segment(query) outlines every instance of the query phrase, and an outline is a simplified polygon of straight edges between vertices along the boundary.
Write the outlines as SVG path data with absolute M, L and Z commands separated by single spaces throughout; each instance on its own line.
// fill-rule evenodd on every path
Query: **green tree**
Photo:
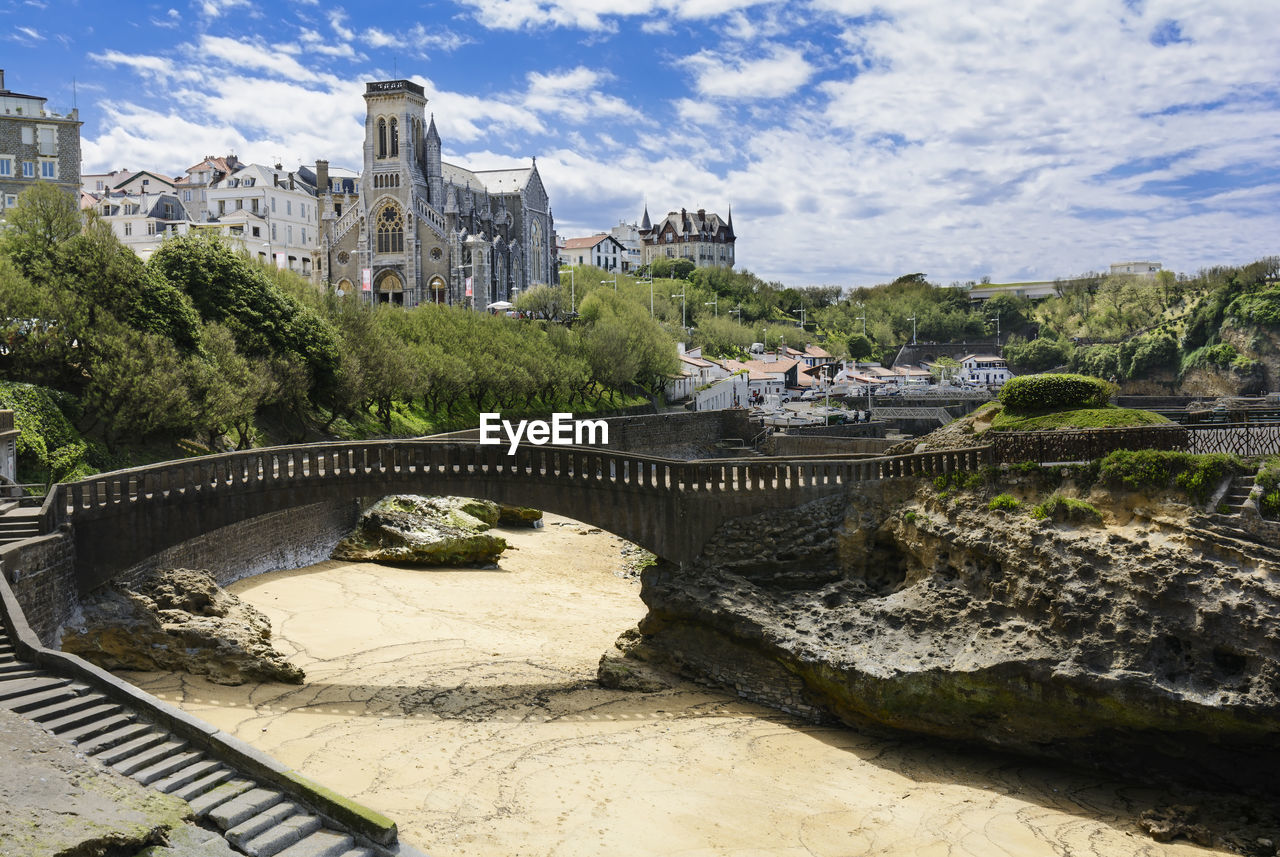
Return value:
M 4 220 L 5 228 L 0 233 L 0 251 L 8 255 L 26 277 L 35 280 L 45 280 L 52 274 L 60 245 L 80 232 L 82 222 L 75 196 L 52 184 L 40 182 L 29 187 L 19 195 L 17 205 L 7 211 Z

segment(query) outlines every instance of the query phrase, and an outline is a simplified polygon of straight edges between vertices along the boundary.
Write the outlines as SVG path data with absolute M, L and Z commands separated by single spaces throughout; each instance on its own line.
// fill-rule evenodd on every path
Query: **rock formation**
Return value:
M 426 497 L 411 495 L 392 495 L 381 500 L 364 513 L 356 530 L 337 545 L 332 554 L 333 559 L 399 563 L 429 566 L 485 566 L 494 564 L 508 545 L 505 539 L 487 532 L 500 521 L 502 513 L 498 505 L 490 501 L 450 497 Z
M 63 629 L 62 648 L 106 669 L 183 671 L 207 677 L 215 683 L 236 685 L 252 681 L 303 682 L 304 671 L 290 664 L 270 645 L 271 623 L 263 613 L 222 589 L 208 572 L 169 568 L 117 580 L 85 598 L 80 617 Z
M 1104 525 L 1079 526 L 1036 519 L 1020 511 L 989 511 L 984 493 L 939 491 L 929 481 L 900 480 L 862 486 L 846 496 L 728 523 L 711 539 L 702 560 L 682 569 L 662 562 L 642 573 L 642 597 L 650 611 L 638 628 L 645 639 L 630 652 L 736 688 L 744 695 L 813 718 L 834 716 L 853 726 L 903 730 L 1148 775 L 1219 787 L 1275 790 L 1274 775 L 1280 749 L 1280 550 L 1187 525 L 1194 511 L 1169 499 L 1088 497 L 1103 510 Z M 1197 516 L 1201 528 L 1217 526 L 1213 516 Z M 1020 478 L 1006 471 L 1002 491 Z

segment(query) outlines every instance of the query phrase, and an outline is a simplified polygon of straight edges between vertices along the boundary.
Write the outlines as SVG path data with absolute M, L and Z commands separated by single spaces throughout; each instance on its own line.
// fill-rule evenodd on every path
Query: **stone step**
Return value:
M 274 857 L 340 857 L 355 848 L 355 841 L 349 836 L 322 829 L 303 838 L 296 843 L 277 853 Z
M 51 674 L 37 666 L 19 661 L 16 666 L 0 677 L 1 681 L 17 680 L 23 678 L 46 676 Z
M 131 712 L 122 710 L 120 714 L 106 717 L 74 728 L 54 730 L 56 734 L 76 745 L 81 746 L 90 739 L 121 728 L 134 722 L 136 716 Z
M 131 741 L 151 733 L 151 728 L 149 724 L 135 720 L 107 729 L 100 733 L 94 733 L 86 735 L 77 741 L 78 748 L 87 755 L 94 755 L 126 742 Z
M 0 656 L 0 681 L 5 680 L 9 674 L 32 668 L 32 665 L 18 660 L 10 654 L 7 658 Z
M 149 747 L 114 763 L 110 766 L 117 771 L 130 776 L 143 769 L 152 766 L 173 755 L 183 750 L 188 746 L 185 741 L 174 739 L 168 736 L 163 736 L 166 740 L 159 744 Z
M 287 800 L 283 800 L 225 830 L 225 838 L 234 845 L 241 848 L 244 843 L 277 826 L 289 817 L 303 812 L 299 806 Z
M 273 857 L 283 850 L 322 829 L 321 820 L 317 816 L 306 814 L 298 814 L 290 817 L 252 839 L 236 845 L 252 857 Z M 230 842 L 230 832 L 227 838 Z
M 95 705 L 100 704 L 106 701 L 105 697 L 93 691 L 90 691 L 75 697 L 57 700 L 37 709 L 30 709 L 24 712 L 28 718 L 37 722 L 43 722 L 61 717 Z
M 148 728 L 145 732 L 127 741 L 92 752 L 86 751 L 87 754 L 93 756 L 104 765 L 113 765 L 117 762 L 128 759 L 139 753 L 164 742 L 167 736 L 153 728 Z
M 122 714 L 124 708 L 107 700 L 106 702 L 73 712 L 61 717 L 46 721 L 42 721 L 42 725 L 49 731 L 57 734 L 68 729 L 93 724 L 110 717 Z
M 208 779 L 206 790 L 231 777 L 233 773 L 228 769 L 223 768 L 218 760 L 206 758 L 201 759 L 151 784 L 152 788 L 165 793 L 175 793 L 180 789 L 187 790 L 183 787 L 191 787 Z M 212 776 L 220 771 L 225 771 L 225 775 L 220 778 Z
M 337 857 L 376 857 L 375 852 L 371 849 L 357 846 L 348 851 L 342 853 Z
M 143 785 L 150 785 L 194 764 L 204 758 L 200 752 L 192 750 L 187 752 L 176 753 L 149 767 L 136 771 L 130 776 Z
M 245 779 L 235 778 L 218 783 L 212 788 L 186 799 L 197 817 L 201 817 L 217 806 L 253 788 L 255 784 Z M 182 796 L 183 789 L 174 793 Z
M 282 794 L 273 790 L 258 787 L 245 792 L 226 802 L 210 810 L 207 814 L 207 819 L 225 831 L 235 827 L 285 800 Z
M 18 713 L 24 713 L 60 700 L 79 697 L 88 687 L 54 677 L 39 676 L 0 685 L 0 694 L 13 689 L 13 695 L 7 698 L 0 697 L 0 706 Z

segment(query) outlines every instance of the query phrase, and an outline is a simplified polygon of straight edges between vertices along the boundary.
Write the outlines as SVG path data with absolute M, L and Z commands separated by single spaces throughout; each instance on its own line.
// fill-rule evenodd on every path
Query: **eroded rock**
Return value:
M 499 522 L 502 513 L 498 504 L 489 501 L 452 497 L 428 497 L 413 495 L 392 495 L 382 499 L 363 514 L 356 530 L 336 546 L 332 554 L 333 559 L 399 563 L 427 566 L 486 566 L 495 564 L 508 544 L 502 537 L 486 532 Z
M 745 695 L 799 713 L 829 711 L 850 725 L 903 730 L 1105 767 L 1126 774 L 1157 775 L 1217 786 L 1275 791 L 1273 772 L 1280 754 L 1280 553 L 1259 544 L 1242 553 L 1239 540 L 1220 550 L 1214 537 L 1188 538 L 1186 507 L 1155 508 L 1145 522 L 1123 509 L 1125 526 L 1081 527 L 987 509 L 983 497 L 939 502 L 924 481 L 896 480 L 864 487 L 846 497 L 729 523 L 713 537 L 701 561 L 678 568 L 661 562 L 643 572 L 642 598 L 650 609 L 640 626 L 648 652 L 663 652 L 671 666 L 733 687 Z
M 303 682 L 305 674 L 271 646 L 271 624 L 265 614 L 222 589 L 207 571 L 168 568 L 117 580 L 85 598 L 80 618 L 63 629 L 62 648 L 106 669 L 183 671 L 207 677 L 218 684 L 236 685 L 251 681 Z

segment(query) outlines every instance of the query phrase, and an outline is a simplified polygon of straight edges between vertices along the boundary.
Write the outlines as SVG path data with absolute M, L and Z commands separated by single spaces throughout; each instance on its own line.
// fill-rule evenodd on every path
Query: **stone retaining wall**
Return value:
M 29 626 L 44 645 L 52 645 L 61 626 L 68 621 L 78 607 L 78 591 L 74 540 L 69 532 L 62 530 L 51 534 L 0 547 L 0 564 L 14 595 L 21 605 Z
M 222 527 L 157 553 L 123 573 L 162 568 L 187 568 L 208 570 L 222 587 L 243 578 L 279 569 L 301 568 L 327 559 L 334 546 L 355 528 L 364 504 L 358 501 L 343 500 L 317 503 L 279 511 Z

